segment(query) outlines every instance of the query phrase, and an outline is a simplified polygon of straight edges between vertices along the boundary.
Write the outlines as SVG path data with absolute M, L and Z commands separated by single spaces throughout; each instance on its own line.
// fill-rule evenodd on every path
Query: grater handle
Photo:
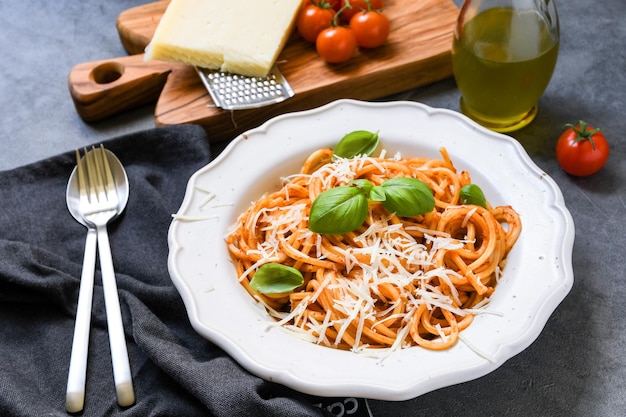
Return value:
M 82 119 L 89 122 L 100 120 L 113 115 L 157 100 L 175 64 L 162 61 L 144 61 L 143 53 L 119 58 L 96 61 L 79 64 L 72 68 L 68 77 L 68 87 L 77 112 Z

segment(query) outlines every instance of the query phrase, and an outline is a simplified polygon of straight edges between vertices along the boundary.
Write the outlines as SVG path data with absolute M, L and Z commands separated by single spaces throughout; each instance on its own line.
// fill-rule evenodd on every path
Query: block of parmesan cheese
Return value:
M 302 0 L 172 0 L 158 25 L 152 40 L 146 49 L 145 60 L 155 59 L 179 63 L 255 77 L 263 77 L 268 74 L 290 35 Z

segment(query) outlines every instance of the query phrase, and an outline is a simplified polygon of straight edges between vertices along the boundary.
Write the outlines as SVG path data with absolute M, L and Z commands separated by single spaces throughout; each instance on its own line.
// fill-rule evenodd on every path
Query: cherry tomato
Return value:
M 353 32 L 350 28 L 343 26 L 334 26 L 324 29 L 318 36 L 316 42 L 316 49 L 320 56 L 326 61 L 330 63 L 341 63 L 347 61 L 353 56 L 357 49 L 357 43 Z
M 341 0 L 304 0 L 303 3 L 303 7 L 310 4 L 316 5 L 324 7 L 329 7 L 337 11 L 341 8 L 342 4 Z
M 344 7 L 349 3 L 352 8 L 344 8 L 340 16 L 347 22 L 349 22 L 353 16 L 359 12 L 363 11 L 372 10 L 379 10 L 383 9 L 383 0 L 369 0 L 369 6 L 367 0 L 341 0 L 341 6 Z
M 317 37 L 322 30 L 331 26 L 336 12 L 331 7 L 323 7 L 313 4 L 306 5 L 299 13 L 296 24 L 299 34 L 307 41 L 313 43 L 316 41 Z
M 325 0 L 330 6 L 332 8 L 336 11 L 337 11 L 341 8 L 342 4 L 341 5 L 341 0 Z
M 365 11 L 355 14 L 350 20 L 350 28 L 354 31 L 358 46 L 366 48 L 374 48 L 383 44 L 388 37 L 390 30 L 390 24 L 388 18 L 382 13 L 375 11 Z
M 556 149 L 556 154 L 557 160 L 563 169 L 568 173 L 575 176 L 588 176 L 597 172 L 604 166 L 608 159 L 610 152 L 608 143 L 604 135 L 600 130 L 588 125 L 583 121 L 579 121 L 578 125 L 566 125 L 567 129 L 562 133 L 557 142 Z

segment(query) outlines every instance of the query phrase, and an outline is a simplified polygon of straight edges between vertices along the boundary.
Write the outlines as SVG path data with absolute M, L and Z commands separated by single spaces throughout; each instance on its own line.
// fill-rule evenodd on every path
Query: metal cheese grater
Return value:
M 256 108 L 271 104 L 278 103 L 292 97 L 295 93 L 275 65 L 266 77 L 250 77 L 197 67 L 198 73 L 203 83 L 210 94 L 216 106 L 226 110 L 238 110 Z

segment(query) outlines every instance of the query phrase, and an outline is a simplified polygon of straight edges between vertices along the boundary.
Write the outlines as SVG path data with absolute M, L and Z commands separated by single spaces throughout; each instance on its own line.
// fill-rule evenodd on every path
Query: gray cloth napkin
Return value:
M 203 129 L 192 125 L 158 128 L 109 140 L 103 144 L 116 154 L 126 168 L 130 184 L 130 198 L 126 211 L 109 227 L 109 231 L 137 403 L 127 409 L 117 406 L 113 380 L 99 267 L 96 271 L 88 367 L 84 416 L 311 416 L 336 415 L 332 408 L 347 401 L 308 396 L 251 375 L 220 349 L 197 334 L 189 323 L 184 305 L 170 279 L 167 268 L 167 235 L 172 216 L 181 204 L 189 176 L 211 160 L 211 147 Z M 26 166 L 0 173 L 0 361 L 0 416 L 65 416 L 65 392 L 75 317 L 86 229 L 73 219 L 66 208 L 65 193 L 68 177 L 75 164 L 74 154 L 70 152 Z M 368 415 L 364 400 L 349 401 L 352 416 Z

